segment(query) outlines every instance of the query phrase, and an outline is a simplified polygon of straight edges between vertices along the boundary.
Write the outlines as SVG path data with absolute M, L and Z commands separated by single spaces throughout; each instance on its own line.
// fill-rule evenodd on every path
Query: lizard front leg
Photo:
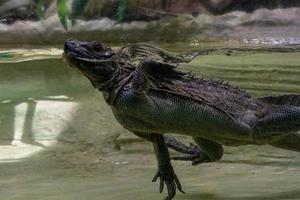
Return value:
M 146 133 L 134 132 L 134 134 L 138 136 L 151 142 L 152 142 L 157 160 L 158 165 L 158 169 L 154 177 L 153 178 L 152 182 L 155 182 L 159 177 L 160 181 L 160 185 L 159 190 L 160 194 L 164 189 L 164 185 L 166 185 L 168 191 L 168 195 L 165 200 L 169 200 L 173 199 L 176 194 L 176 189 L 183 193 L 182 187 L 180 182 L 176 174 L 175 173 L 171 163 L 167 145 L 166 144 L 163 136 L 158 134 Z

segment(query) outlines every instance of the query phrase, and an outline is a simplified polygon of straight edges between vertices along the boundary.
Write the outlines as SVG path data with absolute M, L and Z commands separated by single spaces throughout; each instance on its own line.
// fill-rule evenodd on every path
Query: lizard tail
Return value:
M 275 96 L 271 96 L 261 97 L 257 99 L 265 103 L 272 105 L 292 106 L 300 107 L 300 94 L 283 94 L 285 95 Z

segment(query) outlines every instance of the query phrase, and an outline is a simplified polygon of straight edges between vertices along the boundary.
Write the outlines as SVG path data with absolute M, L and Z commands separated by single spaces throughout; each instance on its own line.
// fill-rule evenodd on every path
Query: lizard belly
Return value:
M 220 111 L 208 105 L 193 101 L 179 98 L 161 98 L 151 95 L 152 96 L 146 95 L 142 97 L 131 95 L 123 95 L 117 99 L 116 104 L 112 106 L 113 113 L 121 125 L 127 129 L 133 131 L 157 133 L 175 133 L 187 135 L 195 137 L 201 137 L 218 140 L 224 139 L 238 141 L 252 141 L 252 130 L 245 124 L 230 118 Z

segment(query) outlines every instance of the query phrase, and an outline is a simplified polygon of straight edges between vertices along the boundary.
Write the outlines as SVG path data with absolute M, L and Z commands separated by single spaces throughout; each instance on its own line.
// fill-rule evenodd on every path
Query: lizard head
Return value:
M 91 82 L 94 87 L 101 89 L 102 85 L 111 79 L 114 73 L 118 67 L 115 63 L 116 56 L 114 51 L 109 47 L 100 42 L 96 41 L 88 41 L 90 42 L 83 41 L 79 41 L 72 39 L 68 39 L 64 44 L 64 48 L 63 59 L 72 67 L 74 67 L 80 70 L 82 74 L 86 76 Z

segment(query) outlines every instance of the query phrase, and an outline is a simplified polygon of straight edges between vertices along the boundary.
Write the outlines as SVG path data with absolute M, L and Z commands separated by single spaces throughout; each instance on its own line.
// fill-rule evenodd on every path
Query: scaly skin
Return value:
M 78 68 L 91 82 L 93 86 L 103 92 L 104 97 L 111 108 L 118 122 L 136 135 L 153 143 L 155 153 L 158 163 L 158 169 L 152 181 L 160 180 L 160 192 L 162 192 L 165 184 L 168 192 L 166 199 L 170 200 L 175 197 L 176 189 L 183 192 L 180 182 L 173 169 L 168 151 L 168 147 L 183 153 L 172 158 L 176 160 L 191 160 L 193 165 L 205 162 L 212 162 L 221 159 L 223 152 L 223 145 L 270 144 L 277 147 L 291 150 L 300 151 L 300 137 L 297 132 L 300 128 L 300 95 L 285 95 L 277 97 L 267 97 L 256 99 L 238 88 L 232 87 L 219 81 L 205 80 L 174 69 L 178 63 L 190 61 L 198 53 L 192 52 L 175 56 L 161 49 L 147 45 L 134 45 L 122 48 L 119 52 L 115 52 L 100 42 L 81 42 L 74 40 L 69 40 L 65 42 L 64 56 L 71 66 Z M 172 133 L 192 136 L 198 146 L 193 145 L 187 146 L 173 138 L 163 135 L 167 133 Z

